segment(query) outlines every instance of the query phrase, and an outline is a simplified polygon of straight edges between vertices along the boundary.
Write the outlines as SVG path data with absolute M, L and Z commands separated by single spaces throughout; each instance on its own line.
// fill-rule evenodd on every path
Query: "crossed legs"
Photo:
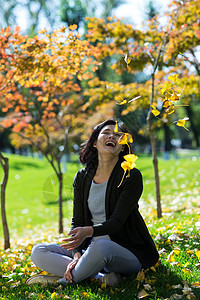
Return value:
M 83 254 L 75 267 L 72 271 L 73 281 L 77 283 L 87 278 L 90 278 L 94 276 L 103 269 L 107 272 L 115 272 L 120 273 L 126 275 L 130 275 L 141 270 L 141 264 L 135 255 L 131 252 L 125 248 L 114 242 L 110 240 L 104 239 L 99 239 L 91 242 L 91 243 L 87 249 Z M 58 276 L 63 277 L 69 263 L 73 260 L 71 252 L 61 248 L 58 244 L 42 244 L 38 244 L 33 247 L 31 257 L 32 260 L 38 268 L 42 269 L 50 273 Z

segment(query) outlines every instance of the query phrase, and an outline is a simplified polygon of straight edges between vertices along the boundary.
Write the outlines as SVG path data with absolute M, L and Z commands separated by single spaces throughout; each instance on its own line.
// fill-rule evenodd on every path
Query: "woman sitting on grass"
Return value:
M 85 279 L 94 277 L 109 285 L 113 285 L 120 281 L 121 276 L 128 276 L 139 271 L 143 268 L 147 268 L 153 266 L 158 260 L 159 256 L 154 243 L 145 224 L 143 219 L 138 210 L 138 202 L 141 195 L 143 187 L 142 182 L 142 176 L 139 170 L 134 167 L 130 172 L 130 176 L 124 178 L 121 183 L 124 171 L 121 166 L 123 160 L 123 156 L 129 153 L 129 149 L 127 145 L 118 144 L 121 134 L 115 131 L 116 120 L 108 120 L 95 127 L 89 139 L 84 145 L 80 152 L 80 160 L 86 167 L 77 172 L 73 184 L 74 197 L 73 200 L 73 214 L 71 230 L 68 234 L 70 237 L 63 239 L 63 245 L 42 243 L 34 246 L 31 257 L 36 266 L 56 276 L 35 275 L 28 280 L 28 284 L 39 282 L 78 283 Z M 122 123 L 118 123 L 119 131 L 126 133 L 129 132 Z

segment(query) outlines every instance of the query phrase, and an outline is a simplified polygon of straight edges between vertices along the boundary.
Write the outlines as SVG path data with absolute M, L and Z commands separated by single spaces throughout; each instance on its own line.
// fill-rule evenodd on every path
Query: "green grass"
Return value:
M 159 159 L 159 168 L 163 217 L 157 220 L 156 213 L 155 191 L 152 158 L 140 156 L 137 162 L 137 167 L 142 171 L 144 182 L 144 192 L 140 201 L 140 210 L 145 219 L 152 236 L 156 239 L 156 245 L 161 252 L 160 263 L 155 270 L 147 270 L 142 278 L 134 275 L 124 280 L 115 288 L 102 288 L 97 282 L 85 281 L 78 285 L 65 287 L 59 286 L 26 286 L 25 279 L 40 271 L 31 264 L 30 255 L 32 246 L 41 241 L 59 241 L 60 237 L 57 233 L 58 206 L 56 202 L 58 185 L 51 168 L 45 160 L 18 156 L 10 156 L 10 170 L 6 198 L 7 215 L 11 238 L 12 249 L 6 251 L 0 250 L 0 257 L 1 262 L 0 271 L 4 276 L 0 282 L 0 299 L 121 299 L 138 299 L 137 294 L 145 289 L 148 296 L 144 299 L 175 299 L 175 294 L 182 295 L 182 299 L 200 299 L 200 292 L 199 283 L 200 273 L 198 253 L 200 237 L 199 232 L 199 206 L 200 200 L 199 191 L 200 179 L 199 160 L 187 159 L 172 160 L 166 161 Z M 65 175 L 64 182 L 64 208 L 65 232 L 67 232 L 70 223 L 72 210 L 72 191 L 71 187 L 73 176 L 80 166 L 72 163 L 67 166 L 68 171 Z M 179 240 L 173 241 L 167 239 L 173 234 L 178 234 Z M 1 249 L 3 249 L 2 228 L 0 228 L 1 240 Z M 0 180 L 2 177 L 2 170 L 0 170 Z
M 9 179 L 6 191 L 6 206 L 8 223 L 11 233 L 14 229 L 18 234 L 23 233 L 24 228 L 33 228 L 34 226 L 48 222 L 51 223 L 57 221 L 58 217 L 58 206 L 57 202 L 58 194 L 58 182 L 51 166 L 44 160 L 40 160 L 36 158 L 24 157 L 15 155 L 11 156 L 9 154 Z M 78 168 L 78 164 L 68 164 L 68 172 L 64 176 L 64 181 L 63 194 L 64 200 L 63 204 L 64 216 L 66 218 L 71 219 L 71 212 L 68 207 L 71 207 L 72 191 L 72 183 L 74 175 Z M 0 168 L 0 179 L 2 179 L 3 172 Z M 2 236 L 2 226 L 0 223 L 0 236 Z

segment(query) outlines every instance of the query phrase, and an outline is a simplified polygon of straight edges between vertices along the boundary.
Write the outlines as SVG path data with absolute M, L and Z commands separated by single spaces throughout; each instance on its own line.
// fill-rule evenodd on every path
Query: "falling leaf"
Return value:
M 129 143 L 133 143 L 133 139 L 131 134 L 127 133 L 123 133 L 123 134 L 120 138 L 118 142 L 120 144 L 124 145 Z
M 127 178 L 128 177 L 130 176 L 130 170 L 134 168 L 136 166 L 135 161 L 139 158 L 136 155 L 132 154 L 127 154 L 129 155 L 125 155 L 124 158 L 126 160 L 121 163 L 121 167 L 122 167 L 125 173 L 126 173 L 127 170 L 128 172 Z
M 128 169 L 128 172 L 130 172 L 130 170 L 134 168 L 136 165 L 133 161 L 133 163 L 125 161 L 121 163 L 121 166 L 123 169 L 125 173 Z
M 170 114 L 174 113 L 175 110 L 174 107 L 175 109 L 174 104 L 171 105 L 171 106 L 166 109 L 166 111 L 169 115 Z
M 189 131 L 185 126 L 186 121 L 190 120 L 188 119 L 190 118 L 186 117 L 183 119 L 179 119 L 178 121 L 174 121 L 174 124 L 175 122 L 177 126 L 185 128 L 188 132 Z
M 163 103 L 163 108 L 167 108 L 171 106 L 171 101 L 167 100 L 166 99 Z
M 127 103 L 127 100 L 123 100 L 123 101 L 117 104 L 122 105 L 123 105 Z
M 158 116 L 160 114 L 160 110 L 159 112 L 156 107 L 153 105 L 151 105 L 152 110 L 150 111 L 155 115 L 153 116 Z
M 169 80 L 175 83 L 178 77 L 178 74 L 175 74 L 170 76 L 169 75 L 168 80 Z
M 170 99 L 171 101 L 175 101 L 179 100 L 179 96 L 173 91 L 173 92 Z
M 115 134 L 116 133 L 120 132 L 118 130 L 118 123 L 116 122 L 114 130 Z
M 132 154 L 128 154 L 124 156 L 124 158 L 127 162 L 134 163 L 138 158 L 136 155 Z

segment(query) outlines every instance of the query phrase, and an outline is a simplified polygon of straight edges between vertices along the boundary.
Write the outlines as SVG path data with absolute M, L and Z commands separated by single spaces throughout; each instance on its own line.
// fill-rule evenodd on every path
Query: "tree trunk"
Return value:
M 159 175 L 158 164 L 156 146 L 156 140 L 155 136 L 153 136 L 151 129 L 151 109 L 150 107 L 147 117 L 147 129 L 149 134 L 152 150 L 153 161 L 154 171 L 155 184 L 156 194 L 157 212 L 157 217 L 160 218 L 162 217 L 161 201 L 160 190 Z M 152 89 L 150 105 L 152 105 L 154 101 L 154 86 L 155 80 L 154 73 L 156 69 L 154 66 L 154 71 L 152 74 Z
M 170 131 L 169 126 L 165 123 L 163 127 L 164 128 L 164 132 L 165 142 L 164 151 L 169 152 L 171 149 L 171 144 Z
M 63 179 L 62 172 L 60 172 L 58 176 L 59 182 L 59 232 L 60 234 L 63 233 L 63 208 L 62 206 L 63 202 L 62 195 L 63 183 Z
M 157 217 L 160 218 L 162 217 L 161 201 L 160 190 L 159 174 L 158 165 L 157 153 L 156 146 L 156 138 L 151 135 L 150 136 L 151 144 L 152 148 L 153 164 L 154 168 L 154 172 L 155 184 L 156 193 L 157 211 Z
M 4 248 L 5 250 L 9 248 L 10 248 L 10 242 L 9 231 L 7 223 L 6 215 L 5 202 L 5 194 L 8 177 L 9 165 L 8 158 L 4 157 L 0 151 L 0 163 L 3 169 L 4 173 L 3 179 L 1 183 L 1 213 L 3 229 L 4 237 Z

